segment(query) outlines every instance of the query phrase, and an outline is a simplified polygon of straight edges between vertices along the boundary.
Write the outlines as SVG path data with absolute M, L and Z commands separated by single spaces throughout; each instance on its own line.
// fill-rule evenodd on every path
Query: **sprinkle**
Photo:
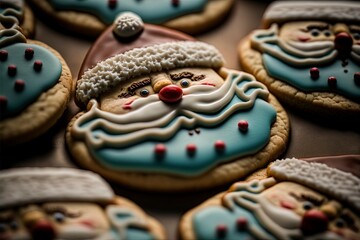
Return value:
M 34 55 L 34 51 L 33 48 L 26 48 L 25 51 L 25 57 L 27 60 L 31 60 L 32 59 Z
M 224 151 L 226 146 L 224 141 L 220 140 L 217 140 L 214 145 L 216 150 L 219 151 Z
M 246 218 L 244 217 L 239 217 L 236 221 L 236 225 L 238 230 L 245 230 L 247 228 L 248 224 L 248 222 Z
M 227 230 L 228 230 L 226 225 L 222 224 L 220 224 L 216 226 L 216 231 L 217 237 L 222 238 L 224 238 L 226 236 L 227 232 Z
M 24 81 L 19 79 L 20 80 L 16 80 L 14 86 L 15 90 L 18 92 L 19 92 L 23 91 L 25 87 L 25 83 Z
M 155 147 L 154 151 L 157 156 L 163 156 L 166 152 L 166 146 L 163 144 L 157 144 Z
M 360 72 L 356 72 L 354 75 L 354 80 L 357 85 L 360 86 Z
M 108 6 L 111 10 L 112 9 L 116 8 L 117 2 L 117 0 L 108 0 Z
M 248 122 L 245 120 L 240 120 L 238 123 L 238 127 L 240 131 L 245 132 L 248 130 L 248 126 L 249 126 Z
M 43 63 L 41 62 L 43 61 L 37 60 L 35 61 L 33 66 L 35 71 L 39 72 L 42 68 Z
M 337 80 L 336 77 L 332 76 L 331 75 L 328 79 L 328 83 L 329 87 L 334 88 L 335 88 L 337 84 Z
M 194 154 L 196 152 L 197 148 L 195 144 L 188 144 L 186 147 L 187 152 L 190 154 Z
M 8 52 L 5 50 L 0 50 L 0 61 L 5 61 L 6 60 L 8 56 Z
M 9 65 L 8 68 L 8 75 L 11 76 L 15 76 L 17 71 L 17 69 L 16 65 Z
M 320 72 L 318 68 L 314 67 L 310 69 L 310 75 L 313 80 L 315 80 L 319 78 L 319 76 Z

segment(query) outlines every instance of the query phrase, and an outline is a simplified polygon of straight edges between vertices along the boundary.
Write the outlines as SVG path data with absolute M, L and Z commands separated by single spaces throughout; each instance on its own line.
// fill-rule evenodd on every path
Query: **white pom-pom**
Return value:
M 119 14 L 114 23 L 113 31 L 118 37 L 122 38 L 126 38 L 134 36 L 143 30 L 144 26 L 142 19 L 139 16 L 134 13 L 130 12 L 124 12 L 120 14 Z

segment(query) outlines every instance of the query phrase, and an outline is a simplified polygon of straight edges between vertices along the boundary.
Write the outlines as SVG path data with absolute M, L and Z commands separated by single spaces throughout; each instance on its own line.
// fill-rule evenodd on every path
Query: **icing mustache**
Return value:
M 175 134 L 180 128 L 190 129 L 196 126 L 204 126 L 208 127 L 217 125 L 224 121 L 232 114 L 240 109 L 246 109 L 252 107 L 257 97 L 267 98 L 268 93 L 263 85 L 254 81 L 243 81 L 242 74 L 237 72 L 234 78 L 234 73 L 229 73 L 227 78 L 224 83 L 218 90 L 210 86 L 194 86 L 184 90 L 184 94 L 183 98 L 179 103 L 170 105 L 159 100 L 158 95 L 154 95 L 141 99 L 136 100 L 131 106 L 133 111 L 125 114 L 119 115 L 100 110 L 96 101 L 92 100 L 92 108 L 75 122 L 72 134 L 76 137 L 84 138 L 96 147 L 109 146 L 126 146 L 150 139 L 153 140 L 164 140 L 169 138 Z M 239 97 L 242 101 L 225 108 L 235 96 Z M 104 134 L 100 131 L 95 131 L 101 128 L 105 132 L 111 132 L 115 135 Z

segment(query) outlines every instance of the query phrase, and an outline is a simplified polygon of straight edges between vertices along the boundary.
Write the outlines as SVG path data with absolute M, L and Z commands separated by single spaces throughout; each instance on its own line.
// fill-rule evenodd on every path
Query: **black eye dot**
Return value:
M 180 85 L 185 88 L 188 87 L 189 87 L 190 84 L 189 81 L 184 79 L 185 80 L 181 80 Z
M 6 230 L 6 225 L 2 223 L 0 223 L 0 233 L 7 231 Z
M 341 228 L 345 227 L 346 224 L 344 220 L 342 219 L 338 219 L 335 221 L 335 225 L 339 228 Z
M 331 32 L 328 30 L 326 30 L 322 33 L 327 37 L 331 36 Z
M 306 200 L 303 204 L 303 209 L 305 210 L 309 210 L 313 208 L 314 206 L 311 202 L 307 201 Z
M 353 36 L 355 40 L 360 40 L 360 33 L 354 33 Z
M 59 212 L 55 212 L 53 215 L 53 217 L 57 223 L 58 221 L 59 223 L 64 222 L 65 218 L 65 215 L 63 213 Z
M 16 221 L 12 221 L 12 223 L 11 221 L 9 225 L 12 230 L 17 230 L 18 229 L 18 225 Z
M 140 95 L 143 97 L 147 97 L 149 95 L 149 91 L 147 89 L 144 89 L 140 90 Z
M 320 32 L 318 30 L 314 29 L 312 30 L 311 31 L 311 35 L 315 37 L 319 36 Z

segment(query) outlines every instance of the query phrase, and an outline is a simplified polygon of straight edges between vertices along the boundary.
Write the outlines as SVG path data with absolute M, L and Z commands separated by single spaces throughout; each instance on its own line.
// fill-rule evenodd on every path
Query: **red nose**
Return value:
M 325 231 L 328 229 L 328 222 L 329 222 L 327 217 L 322 211 L 315 209 L 314 209 L 307 211 L 304 215 L 301 223 L 301 227 L 300 227 L 304 235 L 311 235 Z
M 42 220 L 37 221 L 31 228 L 31 234 L 34 240 L 52 240 L 54 239 L 56 234 L 54 228 L 50 222 L 42 219 Z
M 352 38 L 349 34 L 345 32 L 340 32 L 342 33 L 338 33 L 335 38 L 335 49 L 337 49 L 340 54 L 347 55 L 351 52 L 352 47 L 353 43 L 353 39 Z
M 175 85 L 169 85 L 162 88 L 159 93 L 159 98 L 166 103 L 175 103 L 181 100 L 183 95 L 183 92 L 181 88 Z

